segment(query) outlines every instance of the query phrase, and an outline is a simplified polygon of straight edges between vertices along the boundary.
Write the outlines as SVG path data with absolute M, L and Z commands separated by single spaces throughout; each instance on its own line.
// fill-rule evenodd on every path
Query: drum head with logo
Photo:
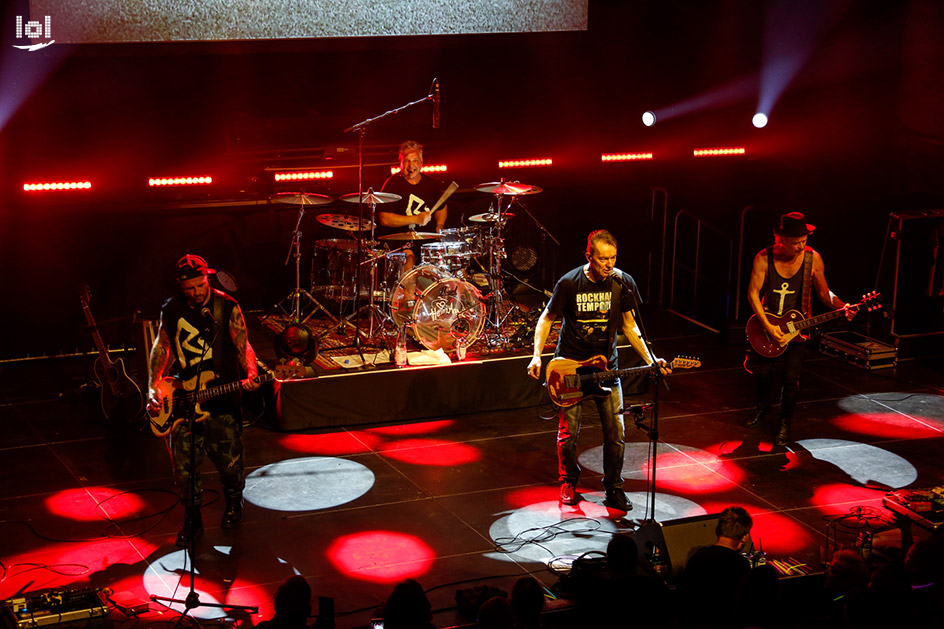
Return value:
M 445 269 L 431 265 L 420 265 L 414 267 L 401 278 L 394 288 L 390 301 L 391 315 L 397 327 L 407 324 L 412 324 L 414 310 L 424 291 L 437 282 L 452 277 Z
M 486 317 L 486 309 L 478 290 L 468 282 L 455 278 L 445 278 L 434 283 L 424 290 L 414 307 L 412 328 L 417 340 L 430 350 L 452 351 L 459 339 L 463 339 L 466 347 L 474 343 L 482 332 Z

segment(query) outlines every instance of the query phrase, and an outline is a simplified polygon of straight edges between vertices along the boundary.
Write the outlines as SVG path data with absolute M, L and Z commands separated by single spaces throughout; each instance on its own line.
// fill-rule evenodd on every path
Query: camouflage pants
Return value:
M 221 482 L 225 496 L 237 497 L 241 494 L 245 484 L 245 463 L 240 420 L 230 414 L 210 415 L 206 421 L 197 423 L 194 430 L 195 462 L 196 472 L 194 479 L 195 506 L 201 506 L 203 490 L 201 468 L 206 454 L 219 472 Z M 183 422 L 172 432 L 172 440 L 176 481 L 184 504 L 189 504 L 190 492 L 190 453 L 191 441 L 187 423 Z

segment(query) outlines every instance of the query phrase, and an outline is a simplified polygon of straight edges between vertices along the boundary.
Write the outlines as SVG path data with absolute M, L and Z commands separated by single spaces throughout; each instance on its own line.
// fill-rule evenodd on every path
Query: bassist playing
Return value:
M 663 373 L 668 373 L 665 363 L 651 354 L 641 335 L 633 311 L 639 301 L 638 290 L 631 276 L 615 268 L 617 249 L 616 239 L 606 230 L 596 230 L 589 235 L 586 252 L 587 264 L 574 269 L 558 280 L 548 305 L 542 313 L 535 328 L 533 357 L 528 366 L 529 377 L 539 379 L 542 365 L 541 356 L 554 321 L 562 318 L 561 330 L 555 356 L 576 361 L 583 361 L 601 354 L 611 370 L 617 367 L 617 332 L 623 332 L 632 346 L 649 366 L 658 362 Z M 620 382 L 616 377 L 606 397 L 594 397 L 603 431 L 604 504 L 614 510 L 627 511 L 633 508 L 623 489 L 624 426 L 622 411 L 623 402 Z M 575 505 L 581 500 L 576 488 L 581 469 L 577 460 L 577 442 L 582 418 L 581 403 L 559 408 L 557 443 L 560 490 L 559 499 L 562 504 Z
M 779 427 L 775 440 L 776 445 L 787 445 L 791 439 L 791 425 L 797 398 L 800 370 L 805 352 L 805 345 L 800 338 L 788 343 L 780 329 L 769 320 L 768 313 L 779 316 L 791 310 L 797 310 L 807 317 L 811 316 L 811 297 L 813 292 L 824 305 L 836 309 L 844 309 L 848 320 L 854 316 L 855 310 L 830 290 L 825 277 L 824 263 L 820 254 L 807 245 L 808 237 L 815 229 L 799 211 L 782 215 L 779 224 L 773 228 L 775 244 L 762 250 L 755 256 L 748 290 L 748 300 L 756 317 L 773 342 L 786 346 L 783 356 L 783 368 L 780 397 Z M 750 427 L 758 425 L 770 410 L 775 387 L 774 372 L 777 359 L 764 357 L 749 349 L 748 363 L 754 374 L 757 403 L 754 414 L 746 424 Z
M 239 381 L 242 389 L 249 391 L 258 389 L 256 356 L 249 342 L 242 312 L 237 302 L 227 295 L 210 287 L 207 275 L 214 272 L 200 256 L 186 255 L 177 262 L 176 276 L 181 292 L 163 303 L 159 330 L 151 351 L 149 366 L 149 412 L 154 416 L 165 402 L 160 383 L 169 364 L 173 365 L 176 377 L 185 382 L 193 382 L 200 388 Z M 185 547 L 203 531 L 201 514 L 202 488 L 200 469 L 205 453 L 219 471 L 226 503 L 221 525 L 224 529 L 236 526 L 242 518 L 242 493 L 244 486 L 244 461 L 238 393 L 204 401 L 200 409 L 209 416 L 194 425 L 193 434 L 195 469 L 190 469 L 191 439 L 189 422 L 180 422 L 171 432 L 176 479 L 185 509 L 184 525 L 177 537 L 177 546 Z M 191 473 L 193 477 L 193 491 L 191 496 Z

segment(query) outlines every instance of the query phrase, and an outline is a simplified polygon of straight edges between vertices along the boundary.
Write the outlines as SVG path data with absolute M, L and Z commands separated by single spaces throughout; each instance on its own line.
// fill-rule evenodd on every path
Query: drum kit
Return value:
M 310 292 L 298 286 L 298 274 L 301 216 L 307 206 L 329 203 L 331 198 L 301 193 L 280 195 L 277 201 L 302 206 L 289 257 L 296 257 L 296 289 L 291 295 L 294 321 L 300 321 L 302 296 L 316 306 L 306 319 L 322 308 L 339 326 L 351 325 L 369 341 L 373 340 L 389 350 L 392 337 L 405 332 L 426 349 L 464 354 L 464 349 L 479 341 L 489 348 L 507 349 L 511 338 L 506 327 L 516 306 L 505 298 L 502 280 L 502 262 L 506 257 L 503 234 L 514 215 L 507 210 L 523 196 L 540 193 L 543 189 L 529 184 L 502 181 L 477 185 L 473 190 L 495 197 L 488 212 L 470 216 L 468 225 L 438 232 L 409 230 L 375 237 L 377 206 L 401 200 L 398 195 L 368 190 L 360 200 L 358 193 L 343 195 L 340 200 L 370 207 L 369 219 L 343 214 L 320 214 L 316 218 L 319 224 L 351 234 L 347 236 L 315 240 Z M 419 240 L 419 261 L 409 269 L 407 252 Z M 335 317 L 314 295 L 336 303 L 339 315 Z M 366 312 L 370 322 L 362 331 L 359 317 Z M 353 312 L 343 317 L 345 305 L 354 303 Z M 453 183 L 444 198 L 458 188 Z

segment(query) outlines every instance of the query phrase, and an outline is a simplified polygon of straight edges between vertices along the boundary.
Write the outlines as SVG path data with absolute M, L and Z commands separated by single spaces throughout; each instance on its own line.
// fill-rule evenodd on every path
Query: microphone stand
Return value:
M 364 186 L 363 182 L 365 139 L 367 129 L 370 124 L 388 117 L 427 101 L 436 99 L 436 94 L 433 89 L 427 96 L 357 123 L 343 130 L 343 133 L 358 132 L 358 213 L 359 227 L 363 225 L 364 215 Z M 352 347 L 357 350 L 363 364 L 366 364 L 361 343 L 360 314 L 360 277 L 363 258 L 363 238 L 357 238 L 357 247 L 355 281 L 355 292 L 353 308 L 355 315 L 355 331 Z M 369 290 L 373 291 L 372 285 Z
M 185 616 L 198 607 L 203 607 L 243 611 L 253 614 L 258 613 L 258 606 L 230 605 L 219 603 L 204 603 L 200 601 L 199 595 L 195 590 L 195 544 L 196 520 L 193 516 L 196 506 L 195 490 L 196 486 L 196 459 L 195 450 L 196 409 L 198 402 L 198 394 L 201 389 L 201 376 L 207 353 L 214 344 L 221 331 L 219 322 L 210 316 L 212 335 L 209 343 L 205 343 L 201 359 L 198 364 L 192 402 L 187 404 L 187 421 L 190 445 L 189 460 L 188 487 L 189 494 L 188 499 L 190 515 L 187 553 L 190 561 L 189 576 L 189 591 L 185 599 L 180 599 L 151 595 L 150 600 L 157 602 L 183 604 L 185 608 L 173 627 L 179 626 Z M 211 291 L 211 301 L 216 298 Z

